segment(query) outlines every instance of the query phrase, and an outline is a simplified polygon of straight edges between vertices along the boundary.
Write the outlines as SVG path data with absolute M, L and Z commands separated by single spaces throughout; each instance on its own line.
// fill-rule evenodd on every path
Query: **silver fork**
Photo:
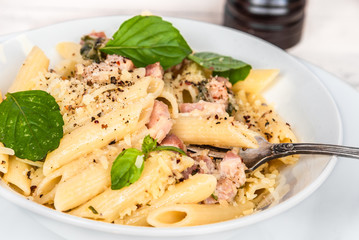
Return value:
M 247 167 L 247 171 L 252 171 L 267 162 L 274 159 L 291 155 L 302 154 L 309 154 L 332 155 L 347 157 L 352 158 L 359 158 L 359 148 L 353 147 L 344 146 L 328 144 L 308 143 L 285 143 L 273 144 L 266 141 L 263 137 L 257 136 L 256 139 L 258 143 L 259 147 L 258 148 L 242 150 L 238 153 Z M 209 151 L 208 155 L 214 157 L 219 158 L 223 158 L 226 152 L 231 149 L 225 148 L 209 147 Z M 193 145 L 189 145 L 187 148 L 188 151 L 193 152 L 198 152 L 207 149 L 201 146 Z

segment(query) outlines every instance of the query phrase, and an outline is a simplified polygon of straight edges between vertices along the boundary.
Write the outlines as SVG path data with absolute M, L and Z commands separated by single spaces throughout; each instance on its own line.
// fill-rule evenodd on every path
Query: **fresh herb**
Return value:
M 231 83 L 234 84 L 239 81 L 244 80 L 248 75 L 251 69 L 251 66 L 239 60 L 234 59 L 228 56 L 223 56 L 215 53 L 207 52 L 198 52 L 188 56 L 189 59 L 195 62 L 201 66 L 208 69 L 213 70 L 213 75 L 216 75 L 228 78 Z
M 143 160 L 142 163 L 139 167 L 136 166 L 136 162 L 138 158 L 144 160 L 144 156 L 142 152 L 134 148 L 130 148 L 125 150 L 117 157 L 112 166 L 111 171 L 111 189 L 113 190 L 120 189 L 124 187 L 129 185 L 138 180 L 143 169 Z
M 216 196 L 216 195 L 212 193 L 211 195 L 213 199 L 216 199 L 214 200 L 218 201 L 218 196 Z
M 100 51 L 100 48 L 104 47 L 105 45 L 106 38 L 102 37 L 97 37 L 89 35 L 84 35 L 81 39 L 83 43 L 81 49 L 80 48 L 80 53 L 84 59 L 87 59 L 92 60 L 98 63 L 105 60 L 106 56 L 106 54 Z
M 211 101 L 207 86 L 208 82 L 207 80 L 204 80 L 202 81 L 197 84 L 196 85 L 198 89 L 199 92 L 197 97 L 199 101 L 200 100 L 207 101 Z
M 58 105 L 53 97 L 45 91 L 35 90 L 12 93 L 8 93 L 5 100 L 0 105 L 0 142 L 4 142 L 5 146 L 14 150 L 17 157 L 34 161 L 39 161 L 44 159 L 49 152 L 57 148 L 63 135 L 63 128 L 64 122 Z
M 184 151 L 178 148 L 171 146 L 157 146 L 157 141 L 148 135 L 144 139 L 142 145 L 142 151 L 134 148 L 130 148 L 125 150 L 117 157 L 112 166 L 111 171 L 111 190 L 118 190 L 126 186 L 128 186 L 137 181 L 140 177 L 144 168 L 144 161 L 147 157 L 149 152 L 156 151 L 161 151 L 166 150 L 175 151 L 180 153 L 186 155 Z
M 186 154 L 182 149 L 172 146 L 158 146 L 152 151 L 165 151 L 163 150 L 173 151 L 177 152 L 183 155 L 187 155 Z
M 103 52 L 109 54 L 116 54 L 130 58 L 137 67 L 143 67 L 156 62 L 160 62 L 161 66 L 165 69 L 180 63 L 192 51 L 185 40 L 177 29 L 170 23 L 157 16 L 142 16 L 138 15 L 124 22 L 113 36 L 113 39 L 107 42 L 106 46 L 100 49 Z
M 87 207 L 94 213 L 92 214 L 98 214 L 97 210 L 92 206 Z
M 154 151 L 154 150 L 157 146 L 157 140 L 151 137 L 149 136 L 151 135 L 147 135 L 144 139 L 142 145 L 142 152 L 147 156 L 148 153 L 152 151 Z

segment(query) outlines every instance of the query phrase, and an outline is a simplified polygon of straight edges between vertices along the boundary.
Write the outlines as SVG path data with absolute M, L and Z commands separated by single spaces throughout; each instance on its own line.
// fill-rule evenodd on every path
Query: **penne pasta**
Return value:
M 246 79 L 242 81 L 237 82 L 233 87 L 233 91 L 238 92 L 236 91 L 243 90 L 249 93 L 253 93 L 253 94 L 262 92 L 278 75 L 280 70 L 276 69 L 252 69 Z
M 31 183 L 30 179 L 31 167 L 27 164 L 17 160 L 16 157 L 11 156 L 9 160 L 8 171 L 4 174 L 3 179 L 9 184 L 19 191 L 21 193 L 26 196 L 30 195 L 31 192 L 30 187 Z
M 171 132 L 188 144 L 212 145 L 217 146 L 228 146 L 252 148 L 258 147 L 255 139 L 256 133 L 250 130 L 243 124 L 234 121 L 230 118 L 223 118 L 217 119 L 213 117 L 211 118 L 184 116 L 184 114 L 180 114 L 180 116 L 176 119 Z
M 55 193 L 54 204 L 55 209 L 61 211 L 66 211 L 75 208 L 91 199 L 102 192 L 107 188 L 108 188 L 111 182 L 110 181 L 109 172 L 111 168 L 104 168 L 104 166 L 99 163 L 91 163 L 86 169 L 82 171 L 78 174 L 72 177 L 65 181 L 59 183 Z
M 34 88 L 36 84 L 33 80 L 36 77 L 41 73 L 47 72 L 49 64 L 49 60 L 41 49 L 36 46 L 34 46 L 21 67 L 16 77 L 14 82 L 9 89 L 8 92 L 16 92 L 21 91 L 30 90 Z
M 46 176 L 57 169 L 66 164 L 81 156 L 91 152 L 95 148 L 100 148 L 107 145 L 114 140 L 119 140 L 132 133 L 138 128 L 144 125 L 149 119 L 151 112 L 151 107 L 153 104 L 153 98 L 150 94 L 147 98 L 132 104 L 131 103 L 131 108 L 127 108 L 115 109 L 105 116 L 98 122 L 91 122 L 79 128 L 64 136 L 58 148 L 47 156 L 44 166 L 44 175 Z
M 149 213 L 147 218 L 147 222 L 152 226 L 157 227 L 180 227 L 201 225 L 219 222 L 237 218 L 244 215 L 245 212 L 253 208 L 253 203 L 247 202 L 249 203 L 237 206 L 206 205 L 194 204 L 180 204 L 172 205 L 161 207 Z
M 136 209 L 138 205 L 145 205 L 152 199 L 157 199 L 163 195 L 166 188 L 170 185 L 174 183 L 169 176 L 173 175 L 174 166 L 176 167 L 176 171 L 180 172 L 193 164 L 193 159 L 183 156 L 178 164 L 174 164 L 173 161 L 176 161 L 177 156 L 175 153 L 164 151 L 166 152 L 161 152 L 153 153 L 150 158 L 147 159 L 141 178 L 133 184 L 120 190 L 114 190 L 108 189 L 83 205 L 71 211 L 70 214 L 83 217 L 102 220 L 107 222 L 111 222 L 120 217 L 123 217 L 129 214 Z M 127 196 L 133 196 L 130 198 Z M 93 211 L 94 208 L 96 212 Z
M 152 201 L 147 205 L 134 212 L 132 215 L 127 217 L 123 220 L 119 220 L 120 223 L 128 225 L 144 226 L 148 225 L 146 218 L 150 212 L 162 206 L 183 203 L 198 203 L 202 201 L 211 196 L 214 191 L 216 187 L 217 181 L 215 177 L 211 175 L 203 174 L 197 174 L 181 183 L 176 184 L 173 188 L 166 191 L 163 196 L 156 200 Z

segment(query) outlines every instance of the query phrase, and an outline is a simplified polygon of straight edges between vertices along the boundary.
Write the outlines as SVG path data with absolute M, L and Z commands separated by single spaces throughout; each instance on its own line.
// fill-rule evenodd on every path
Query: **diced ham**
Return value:
M 107 38 L 106 34 L 102 31 L 100 32 L 93 31 L 89 34 L 87 35 L 100 38 Z
M 162 80 L 164 73 L 164 71 L 162 67 L 159 62 L 156 62 L 156 63 L 148 65 L 147 67 L 146 65 L 146 75 L 144 76 L 152 76 L 156 78 L 161 78 Z
M 182 175 L 185 180 L 189 178 L 189 176 L 193 175 L 199 172 L 199 164 L 195 162 L 193 165 L 182 172 Z
M 114 66 L 120 69 L 121 70 L 125 70 L 129 71 L 134 69 L 135 67 L 133 63 L 130 59 L 121 56 L 115 55 L 108 55 L 105 61 L 105 63 L 109 65 L 110 66 Z
M 200 168 L 199 172 L 205 174 L 210 174 L 214 173 L 216 167 L 213 161 L 209 156 L 204 155 L 200 155 L 193 158 L 197 161 L 198 161 Z
M 228 92 L 226 85 L 226 81 L 225 83 L 221 77 L 219 81 L 217 76 L 217 78 L 216 78 L 212 78 L 208 84 L 208 88 L 209 94 L 214 101 L 214 102 L 221 103 L 227 105 L 229 97 Z
M 216 162 L 206 155 L 205 151 L 203 151 L 203 154 L 194 156 L 195 164 L 182 173 L 185 179 L 186 179 L 191 175 L 198 173 L 207 174 L 212 174 L 218 179 L 216 188 L 213 194 L 215 197 L 211 196 L 204 200 L 204 204 L 212 204 L 217 203 L 223 201 L 232 202 L 237 194 L 238 188 L 245 184 L 246 179 L 245 170 L 246 168 L 240 157 L 232 151 L 228 151 L 221 162 Z
M 216 80 L 220 82 L 224 83 L 225 86 L 230 89 L 232 88 L 232 84 L 230 83 L 228 79 L 220 76 L 215 77 Z
M 217 183 L 215 193 L 218 199 L 218 201 L 224 200 L 229 202 L 233 201 L 233 200 L 236 195 L 238 191 L 237 187 L 236 186 L 230 179 L 226 178 L 221 178 Z
M 182 140 L 177 137 L 177 136 L 173 134 L 169 134 L 162 140 L 161 145 L 164 146 L 171 146 L 179 148 L 185 151 L 186 151 L 185 145 L 184 144 Z
M 168 108 L 168 106 L 164 103 L 160 101 L 155 100 L 149 123 L 147 124 L 150 134 L 151 137 L 157 139 L 158 142 L 161 143 L 163 139 L 164 139 L 171 129 L 173 124 L 172 119 L 171 121 L 170 114 Z
M 220 163 L 219 167 L 220 175 L 223 178 L 229 179 L 238 187 L 242 186 L 245 182 L 246 181 L 245 168 L 246 168 L 240 157 L 236 154 L 231 151 L 228 151 L 223 159 Z
M 217 116 L 222 116 L 226 114 L 225 107 L 225 105 L 221 103 L 212 102 L 208 102 L 201 100 L 199 102 L 195 103 L 183 103 L 179 105 L 179 109 L 181 113 L 185 113 L 192 112 L 196 110 L 200 111 L 204 114 L 202 115 L 210 116 L 219 115 Z

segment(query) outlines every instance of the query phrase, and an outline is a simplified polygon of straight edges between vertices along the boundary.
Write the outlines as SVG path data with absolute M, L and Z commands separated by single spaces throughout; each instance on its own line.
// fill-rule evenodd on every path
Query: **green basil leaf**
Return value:
M 179 63 L 192 51 L 185 40 L 177 29 L 170 23 L 157 16 L 142 16 L 138 15 L 124 22 L 113 36 L 112 40 L 108 41 L 105 47 L 101 48 L 102 51 L 108 54 L 116 54 L 130 58 L 137 67 L 143 67 L 156 62 L 160 62 L 161 66 L 166 69 Z
M 131 184 L 132 184 L 138 180 L 141 176 L 142 172 L 144 168 L 144 160 L 142 160 L 142 162 L 139 168 L 137 167 L 139 166 L 134 165 L 133 164 L 131 168 L 130 169 L 130 173 L 131 173 L 128 181 L 130 185 Z
M 233 85 L 239 81 L 244 80 L 248 75 L 252 67 L 248 64 L 239 60 L 233 59 L 232 57 L 220 55 L 220 54 L 208 52 L 200 52 L 189 55 L 188 58 L 203 67 L 208 69 L 213 70 L 213 75 L 216 75 L 228 78 Z
M 175 151 L 181 154 L 186 155 L 186 154 L 182 149 L 172 146 L 160 146 L 156 147 L 153 151 L 165 151 L 163 150 Z
M 150 152 L 154 150 L 152 149 L 155 149 L 157 145 L 157 140 L 152 138 L 150 135 L 147 135 L 144 139 L 142 145 L 142 152 L 146 155 Z
M 45 91 L 35 90 L 27 91 L 12 93 L 8 93 L 5 100 L 0 105 L 0 142 L 4 142 L 5 146 L 14 150 L 17 157 L 34 161 L 43 160 L 49 152 L 57 148 L 63 135 L 63 128 L 64 122 L 58 105 L 53 97 Z
M 133 148 L 129 148 L 120 153 L 114 162 L 111 169 L 111 189 L 113 190 L 117 190 L 129 185 L 134 182 L 134 177 L 132 177 L 133 174 L 137 175 L 135 176 L 141 175 L 143 168 L 142 166 L 141 169 L 140 173 L 136 172 L 133 168 L 135 165 L 137 157 L 143 155 L 143 153 L 142 152 L 138 150 Z

